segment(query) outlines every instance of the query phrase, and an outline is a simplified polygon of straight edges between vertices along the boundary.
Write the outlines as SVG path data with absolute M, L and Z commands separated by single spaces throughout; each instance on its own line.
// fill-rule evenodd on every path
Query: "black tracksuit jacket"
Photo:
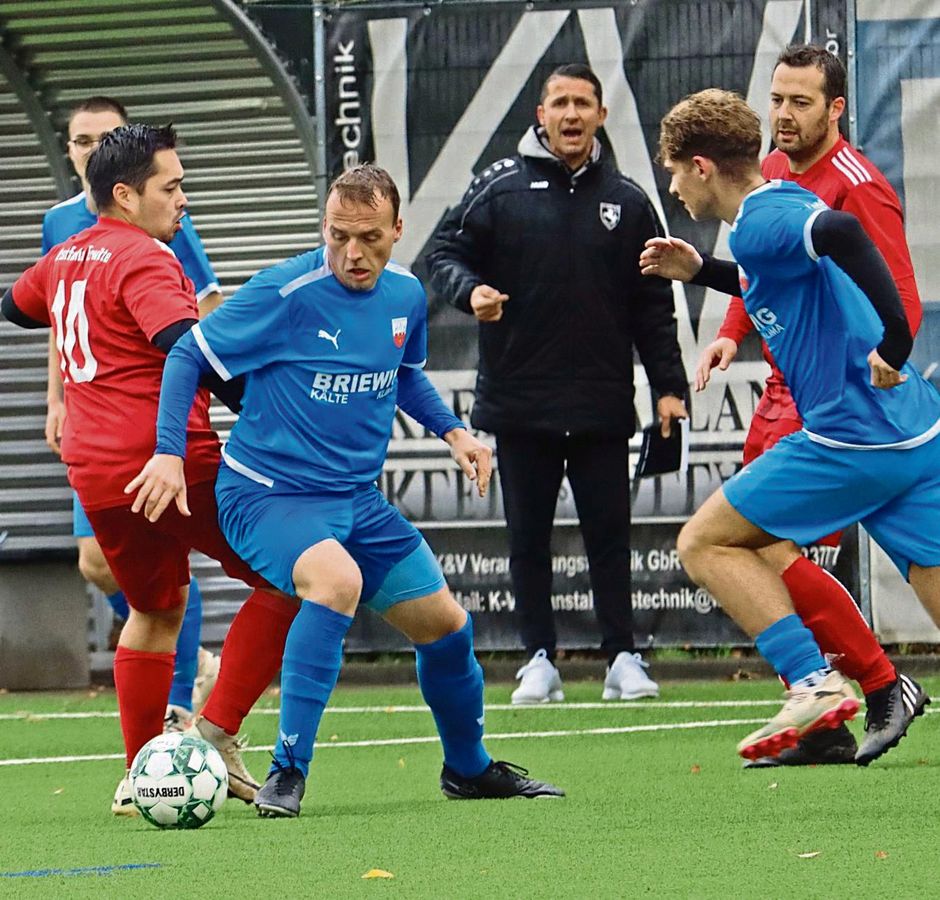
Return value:
M 527 431 L 579 434 L 631 435 L 635 432 L 633 365 L 634 345 L 655 391 L 684 397 L 688 386 L 678 344 L 671 285 L 666 279 L 641 276 L 637 262 L 646 240 L 664 232 L 647 196 L 634 182 L 617 171 L 596 142 L 592 157 L 576 174 L 546 149 L 535 127 L 520 141 L 519 155 L 496 162 L 475 178 L 460 204 L 449 211 L 435 235 L 428 260 L 433 288 L 458 308 L 470 314 L 470 293 L 483 282 L 509 295 L 500 321 L 479 325 L 480 361 L 471 424 L 488 432 Z

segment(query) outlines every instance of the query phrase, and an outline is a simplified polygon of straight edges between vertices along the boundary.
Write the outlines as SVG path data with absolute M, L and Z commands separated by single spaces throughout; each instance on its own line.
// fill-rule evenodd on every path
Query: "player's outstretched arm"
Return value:
M 469 434 L 461 421 L 444 402 L 422 369 L 404 365 L 399 367 L 397 405 L 412 418 L 447 442 L 451 449 L 452 456 L 470 480 L 476 481 L 479 495 L 484 497 L 490 480 L 492 465 L 492 450 Z
M 131 508 L 132 512 L 137 513 L 142 511 L 149 521 L 156 522 L 173 500 L 183 516 L 190 516 L 188 505 L 183 459 L 177 455 L 157 453 L 149 460 L 141 471 L 124 489 L 126 495 L 138 491 Z
M 443 437 L 450 447 L 452 456 L 464 472 L 468 479 L 476 482 L 478 495 L 482 498 L 486 495 L 492 472 L 492 449 L 473 436 L 462 426 L 445 433 Z
M 737 354 L 738 344 L 732 339 L 725 337 L 720 337 L 707 346 L 700 356 L 695 372 L 695 380 L 694 385 L 696 393 L 704 390 L 710 379 L 711 370 L 716 366 L 723 371 L 727 369 Z

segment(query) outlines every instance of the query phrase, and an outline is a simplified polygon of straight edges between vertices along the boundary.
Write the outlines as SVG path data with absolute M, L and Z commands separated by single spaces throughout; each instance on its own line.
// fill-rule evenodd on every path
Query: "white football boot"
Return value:
M 603 700 L 627 700 L 643 698 L 654 698 L 659 696 L 659 686 L 643 671 L 650 666 L 641 658 L 640 654 L 622 651 L 616 657 L 613 663 L 607 670 L 602 696 Z
M 218 750 L 226 766 L 229 776 L 228 795 L 249 804 L 254 802 L 259 785 L 247 769 L 241 757 L 241 750 L 246 746 L 246 740 L 229 734 L 219 727 L 200 716 L 184 733 L 204 739 Z
M 559 702 L 565 700 L 560 675 L 558 670 L 547 657 L 547 652 L 540 648 L 528 662 L 517 671 L 516 676 L 522 683 L 512 692 L 511 701 L 513 705 L 531 705 L 551 702 Z
M 139 815 L 139 812 L 134 804 L 129 769 L 122 778 L 117 787 L 112 801 L 111 810 L 114 815 L 130 817 Z

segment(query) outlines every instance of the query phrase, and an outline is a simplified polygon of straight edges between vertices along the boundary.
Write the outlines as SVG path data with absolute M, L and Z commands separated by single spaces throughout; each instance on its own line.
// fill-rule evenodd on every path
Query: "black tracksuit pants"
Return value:
M 510 568 L 515 598 L 517 620 L 522 640 L 530 656 L 543 647 L 553 658 L 557 642 L 551 599 L 551 533 L 560 484 L 566 471 L 573 493 L 589 565 L 594 604 L 602 639 L 601 647 L 611 658 L 622 650 L 633 650 L 630 562 L 630 496 L 628 470 L 628 443 L 626 437 L 587 435 L 557 435 L 535 432 L 500 432 L 496 436 L 498 470 L 510 540 Z

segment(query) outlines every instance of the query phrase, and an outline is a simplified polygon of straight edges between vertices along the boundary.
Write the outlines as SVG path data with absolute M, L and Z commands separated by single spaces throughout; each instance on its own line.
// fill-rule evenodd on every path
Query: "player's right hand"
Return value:
M 191 515 L 187 502 L 187 494 L 184 473 L 184 462 L 181 457 L 168 454 L 155 454 L 133 480 L 126 485 L 124 493 L 129 494 L 137 490 L 137 494 L 131 508 L 132 512 L 137 513 L 143 511 L 146 518 L 151 522 L 156 522 L 171 502 L 175 500 L 177 508 L 182 515 L 187 517 Z
M 45 426 L 45 441 L 52 451 L 61 456 L 61 441 L 66 412 L 63 400 L 59 398 L 49 399 L 47 406 L 47 414 Z
M 503 313 L 503 304 L 509 299 L 509 295 L 500 292 L 496 289 L 488 285 L 480 284 L 473 289 L 470 299 L 470 304 L 476 318 L 482 322 L 494 322 L 499 320 Z
M 694 386 L 696 393 L 704 390 L 710 379 L 711 369 L 717 366 L 722 371 L 726 370 L 737 354 L 738 344 L 732 339 L 726 337 L 716 339 L 703 350 L 696 368 Z

